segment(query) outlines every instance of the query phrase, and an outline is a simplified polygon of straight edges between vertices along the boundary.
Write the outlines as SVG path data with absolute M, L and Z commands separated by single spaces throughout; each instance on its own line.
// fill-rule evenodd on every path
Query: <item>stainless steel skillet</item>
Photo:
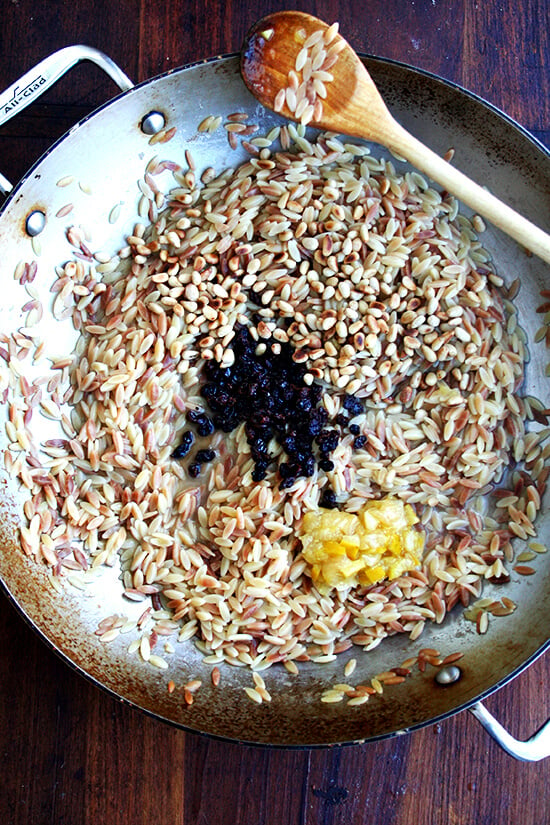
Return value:
M 507 585 L 487 585 L 486 595 L 498 598 L 505 594 L 519 605 L 514 613 L 491 623 L 483 636 L 457 612 L 442 625 L 429 627 L 415 644 L 397 635 L 367 655 L 359 655 L 354 681 L 365 681 L 424 648 L 435 648 L 444 655 L 462 651 L 458 672 L 429 667 L 360 707 L 321 704 L 320 695 L 325 688 L 343 679 L 344 657 L 331 665 L 302 667 L 298 676 L 273 668 L 265 676 L 273 700 L 258 707 L 250 702 L 242 687 L 251 684 L 250 674 L 241 669 L 224 667 L 219 687 L 211 685 L 210 670 L 190 643 L 178 647 L 170 672 L 159 672 L 127 654 L 128 638 L 121 637 L 105 646 L 94 633 L 105 614 L 128 614 L 115 569 L 107 569 L 86 593 L 70 587 L 60 592 L 52 588 L 43 569 L 32 564 L 22 553 L 16 537 L 23 496 L 3 468 L 0 472 L 0 575 L 5 591 L 45 640 L 70 664 L 121 700 L 184 728 L 234 740 L 288 746 L 309 746 L 368 741 L 405 732 L 469 707 L 488 725 L 493 724 L 478 701 L 515 676 L 547 647 L 550 636 L 550 570 L 546 555 L 538 558 L 536 576 L 525 577 L 515 574 Z M 115 250 L 136 219 L 137 183 L 152 156 L 181 160 L 188 148 L 199 168 L 235 166 L 247 157 L 243 150 L 230 148 L 223 129 L 208 137 L 196 129 L 206 115 L 245 111 L 265 132 L 278 120 L 254 101 L 241 80 L 236 56 L 219 58 L 174 71 L 136 86 L 99 54 L 76 46 L 36 67 L 0 99 L 0 116 L 14 113 L 48 86 L 51 70 L 57 77 L 77 59 L 93 59 L 107 67 L 125 92 L 73 128 L 28 173 L 12 191 L 0 213 L 0 235 L 3 294 L 0 309 L 0 329 L 8 333 L 25 325 L 22 307 L 28 298 L 12 275 L 20 261 L 38 264 L 33 284 L 46 308 L 52 305 L 50 289 L 54 267 L 72 255 L 66 229 L 74 225 L 85 226 L 94 249 Z M 365 57 L 368 69 L 397 120 L 440 154 L 454 147 L 456 164 L 532 220 L 544 224 L 550 214 L 550 154 L 508 118 L 474 96 L 431 75 L 388 61 Z M 522 285 L 517 302 L 531 352 L 526 390 L 550 407 L 549 381 L 545 375 L 547 351 L 533 340 L 542 319 L 536 312 L 541 290 L 550 286 L 547 265 L 526 255 L 511 240 L 489 227 L 485 241 L 507 283 L 519 276 Z M 169 678 L 201 680 L 203 684 L 191 707 L 166 689 Z M 43 319 L 44 338 L 53 357 L 61 355 L 73 342 L 58 339 L 58 326 L 53 317 Z M 508 743 L 520 758 L 537 758 L 550 752 L 540 737 L 530 750 Z M 538 523 L 540 541 L 550 543 L 550 518 L 547 493 Z M 0 448 L 5 449 L 4 421 L 7 410 L 1 409 Z M 168 143 L 154 139 L 169 135 L 175 126 L 176 132 Z

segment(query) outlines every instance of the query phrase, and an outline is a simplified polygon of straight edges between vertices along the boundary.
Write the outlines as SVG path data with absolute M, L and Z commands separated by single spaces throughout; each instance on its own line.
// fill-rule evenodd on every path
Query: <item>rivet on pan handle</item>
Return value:
M 480 701 L 469 708 L 472 713 L 501 747 L 512 756 L 521 761 L 539 761 L 550 756 L 550 720 L 543 725 L 531 738 L 525 741 L 518 740 L 511 736 L 505 729 L 485 707 Z
M 0 126 L 14 116 L 32 102 L 55 83 L 64 74 L 77 63 L 86 60 L 93 62 L 107 73 L 123 92 L 133 88 L 134 84 L 110 58 L 97 49 L 83 45 L 74 45 L 59 50 L 50 55 L 14 83 L 0 95 Z M 0 172 L 0 192 L 6 194 L 13 188 L 10 182 Z

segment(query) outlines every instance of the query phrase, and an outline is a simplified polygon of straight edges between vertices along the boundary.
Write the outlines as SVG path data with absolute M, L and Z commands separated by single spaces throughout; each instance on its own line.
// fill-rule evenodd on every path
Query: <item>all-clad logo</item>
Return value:
M 4 112 L 7 113 L 15 108 L 26 98 L 28 98 L 46 82 L 46 78 L 41 75 L 39 76 L 26 85 L 22 90 L 17 85 L 14 89 L 13 95 L 7 104 L 4 105 Z

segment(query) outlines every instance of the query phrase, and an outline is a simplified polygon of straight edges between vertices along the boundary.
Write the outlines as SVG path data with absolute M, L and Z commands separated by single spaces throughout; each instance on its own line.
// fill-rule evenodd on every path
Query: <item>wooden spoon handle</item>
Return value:
M 385 145 L 398 155 L 405 158 L 417 168 L 446 189 L 464 203 L 516 240 L 519 244 L 550 264 L 550 236 L 537 226 L 519 214 L 481 186 L 477 184 L 411 135 L 392 118 L 392 125 L 386 124 Z

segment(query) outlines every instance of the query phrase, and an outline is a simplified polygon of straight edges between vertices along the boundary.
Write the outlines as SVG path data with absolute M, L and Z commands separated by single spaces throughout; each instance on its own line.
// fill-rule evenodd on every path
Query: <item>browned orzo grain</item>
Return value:
M 56 212 L 55 215 L 56 218 L 60 218 L 64 217 L 70 213 L 74 208 L 74 204 L 70 203 L 67 203 Z
M 74 360 L 59 359 L 42 379 L 26 378 L 25 361 L 42 346 L 29 332 L 1 336 L 0 375 L 9 413 L 4 464 L 27 492 L 21 535 L 22 550 L 79 587 L 87 573 L 120 561 L 122 590 L 129 602 L 146 602 L 128 649 L 159 669 L 167 664 L 154 650 L 159 638 L 172 637 L 175 644 L 192 639 L 211 665 L 215 685 L 221 661 L 249 666 L 255 673 L 281 661 L 294 674 L 300 661 L 330 662 L 352 645 L 369 651 L 395 632 L 417 639 L 428 622 L 441 623 L 452 608 L 479 600 L 485 579 L 503 580 L 514 557 L 513 537 L 533 538 L 548 462 L 547 429 L 528 430 L 537 405 L 520 397 L 526 351 L 515 310 L 469 220 L 460 214 L 455 200 L 432 189 L 418 172 L 397 172 L 393 163 L 326 133 L 310 144 L 302 127 L 290 125 L 265 138 L 267 144 L 238 169 L 198 176 L 188 154 L 185 165 L 157 160 L 149 166 L 139 191 L 143 217 L 115 258 L 82 253 L 83 236 L 73 233 L 75 259 L 58 268 L 52 290 L 56 318 L 80 331 Z M 347 434 L 331 455 L 334 465 L 281 491 L 275 469 L 282 451 L 273 443 L 274 466 L 260 483 L 251 479 L 254 466 L 243 424 L 230 434 L 214 433 L 209 445 L 217 455 L 196 480 L 171 456 L 192 409 L 205 407 L 200 391 L 203 366 L 209 359 L 230 364 L 235 327 L 244 323 L 265 350 L 289 341 L 311 380 L 322 384 L 327 414 L 339 416 L 346 393 L 363 400 L 364 412 L 354 418 L 365 443 L 357 450 Z M 372 587 L 318 594 L 309 577 L 299 541 L 301 519 L 331 487 L 341 508 L 356 513 L 369 498 L 392 494 L 415 507 L 426 535 L 426 552 L 418 570 Z M 466 608 L 483 633 L 489 617 L 514 608 L 502 600 L 500 605 Z M 32 415 L 44 415 L 57 433 L 41 444 L 33 437 Z M 408 676 L 397 668 L 365 686 L 364 697 Z M 422 669 L 445 662 L 438 652 L 426 649 L 408 662 Z M 19 264 L 14 277 L 25 287 L 36 278 L 36 262 Z M 245 690 L 252 701 L 269 701 L 264 682 Z M 125 621 L 103 624 L 99 639 L 124 632 Z M 335 688 L 323 695 L 325 703 L 359 698 Z M 156 176 L 170 170 L 175 186 L 160 193 Z M 200 131 L 209 131 L 218 120 L 205 120 Z M 193 691 L 186 686 L 183 700 L 193 702 Z M 119 220 L 116 205 L 108 220 Z
M 532 566 L 516 564 L 513 569 L 521 575 L 525 576 L 534 575 L 536 571 Z

